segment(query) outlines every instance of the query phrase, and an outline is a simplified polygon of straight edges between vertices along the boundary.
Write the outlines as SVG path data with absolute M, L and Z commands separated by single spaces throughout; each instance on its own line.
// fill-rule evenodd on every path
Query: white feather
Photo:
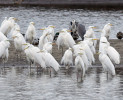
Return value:
M 65 64 L 63 65 L 67 66 L 73 65 L 73 55 L 70 47 L 69 49 L 65 51 L 63 58 L 62 56 L 61 64 Z
M 83 72 L 83 78 L 85 74 L 85 68 L 84 63 L 81 57 L 78 55 L 75 59 L 75 65 L 77 69 L 78 70 L 84 71 Z
M 106 54 L 102 53 L 99 55 L 99 60 L 101 63 L 105 71 L 107 71 L 113 75 L 115 75 L 115 70 L 114 66 L 109 58 Z

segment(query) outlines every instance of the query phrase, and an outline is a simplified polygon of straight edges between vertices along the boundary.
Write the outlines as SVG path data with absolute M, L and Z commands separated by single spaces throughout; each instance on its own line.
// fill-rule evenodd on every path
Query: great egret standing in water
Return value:
M 77 70 L 77 81 L 78 83 L 79 73 L 81 76 L 81 82 L 83 77 L 84 77 L 86 69 L 85 70 L 85 65 L 81 57 L 82 53 L 78 53 L 77 57 L 75 59 L 75 66 Z
M 73 66 L 73 57 L 72 48 L 70 48 L 66 50 L 61 60 L 61 64 L 64 64 L 66 67 L 66 69 L 69 69 L 72 64 Z
M 60 65 L 59 64 L 51 54 L 44 50 L 40 50 L 40 53 L 43 53 L 45 63 L 46 67 L 49 67 L 50 71 L 50 77 L 51 75 L 51 68 L 52 68 L 56 71 L 54 72 L 58 72 L 60 67 Z
M 17 52 L 17 53 L 20 53 L 20 59 L 21 57 L 21 53 L 23 50 L 23 45 L 21 45 L 26 43 L 26 42 L 23 36 L 20 32 L 21 31 L 16 29 L 15 32 L 16 30 L 16 35 L 12 36 L 14 41 L 14 45 Z M 18 59 L 18 54 L 17 55 L 17 61 Z
M 15 21 L 16 20 L 18 20 L 16 18 L 12 17 L 11 17 L 3 23 L 0 28 L 0 30 L 3 34 L 7 36 L 9 32 L 10 32 L 14 25 Z
M 111 26 L 113 25 L 109 23 L 105 25 L 102 31 L 102 32 L 101 36 L 104 37 L 106 37 L 108 40 L 110 36 Z
M 6 16 L 5 18 L 1 24 L 1 26 L 8 20 Z
M 9 54 L 8 49 L 10 46 L 9 40 L 7 39 L 8 40 L 4 40 L 0 42 L 0 58 L 4 59 L 3 60 L 4 66 L 5 68 L 5 63 L 8 59 Z
M 99 60 L 101 63 L 103 67 L 104 71 L 106 71 L 108 76 L 108 71 L 111 75 L 115 75 L 116 73 L 115 74 L 115 69 L 113 64 L 108 56 L 102 52 L 99 52 Z
M 61 46 L 62 48 L 62 56 L 63 54 L 63 46 L 67 47 L 68 49 L 70 47 L 71 49 L 74 45 L 75 44 L 76 44 L 72 37 L 68 32 L 70 30 L 64 29 L 61 31 L 60 32 L 60 33 L 57 39 L 56 43 L 58 46 L 58 50 Z
M 52 48 L 53 46 L 51 45 L 55 45 L 55 43 L 49 42 L 48 42 L 44 44 L 43 49 L 44 51 L 45 49 L 48 53 L 52 54 Z
M 118 64 L 120 63 L 120 55 L 114 47 L 110 46 L 110 43 L 108 42 L 106 37 L 102 37 L 100 38 L 99 51 L 105 53 L 103 54 L 107 54 L 113 63 Z
M 96 36 L 93 30 L 94 29 L 98 27 L 93 26 L 89 26 L 87 31 L 86 32 L 84 36 L 84 38 L 95 38 L 96 39 Z M 97 40 L 94 40 L 93 39 L 94 46 L 95 48 L 97 44 Z
M 30 43 L 32 43 L 34 38 L 35 38 L 36 34 L 35 25 L 34 27 L 35 23 L 34 22 L 30 22 L 30 23 L 26 32 L 25 37 L 26 41 Z

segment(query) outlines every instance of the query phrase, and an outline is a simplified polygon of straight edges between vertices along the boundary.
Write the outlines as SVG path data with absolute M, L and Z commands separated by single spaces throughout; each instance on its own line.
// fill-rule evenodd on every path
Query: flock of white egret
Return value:
M 33 63 L 36 66 L 41 67 L 45 70 L 48 66 L 51 76 L 51 68 L 52 68 L 57 72 L 59 71 L 61 66 L 59 65 L 63 64 L 66 68 L 67 71 L 71 66 L 75 65 L 75 67 L 77 70 L 77 80 L 80 74 L 81 78 L 83 78 L 88 70 L 88 67 L 95 63 L 95 60 L 94 55 L 97 54 L 96 51 L 97 40 L 100 40 L 99 45 L 99 53 L 98 51 L 99 57 L 99 61 L 100 61 L 105 72 L 109 72 L 111 75 L 115 75 L 115 69 L 114 64 L 119 64 L 120 62 L 120 55 L 116 50 L 116 49 L 112 47 L 108 41 L 110 35 L 111 25 L 110 23 L 106 24 L 101 32 L 101 36 L 100 39 L 97 39 L 95 34 L 93 30 L 94 26 L 89 26 L 89 27 L 84 36 L 84 40 L 77 43 L 74 40 L 69 32 L 71 31 L 67 29 L 62 29 L 59 33 L 59 35 L 57 39 L 54 43 L 53 39 L 55 34 L 54 31 L 54 26 L 50 25 L 46 27 L 39 30 L 43 30 L 43 33 L 39 40 L 39 45 L 37 46 L 32 45 L 32 42 L 36 35 L 35 23 L 34 22 L 30 22 L 30 23 L 25 34 L 25 38 L 20 31 L 21 31 L 20 27 L 17 23 L 17 19 L 13 17 L 7 18 L 5 17 L 4 21 L 1 23 L 0 30 L 0 58 L 2 58 L 4 63 L 7 62 L 9 54 L 10 41 L 14 41 L 14 45 L 17 52 L 19 53 L 24 52 L 26 55 L 27 61 L 30 62 L 30 68 Z M 58 50 L 62 47 L 64 46 L 68 48 L 63 55 L 62 59 L 61 60 L 61 64 L 58 63 L 52 55 L 52 48 L 53 44 L 58 44 Z M 8 33 L 10 37 L 8 39 Z

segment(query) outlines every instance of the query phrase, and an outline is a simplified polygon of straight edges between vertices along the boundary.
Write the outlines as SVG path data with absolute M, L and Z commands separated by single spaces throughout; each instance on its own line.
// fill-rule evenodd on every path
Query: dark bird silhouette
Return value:
M 117 38 L 121 40 L 123 37 L 123 33 L 122 32 L 118 32 L 116 36 Z
M 70 26 L 69 29 L 71 30 L 71 34 L 74 40 L 77 40 L 79 37 L 80 36 L 83 41 L 84 39 L 84 35 L 86 32 L 85 26 L 81 24 L 80 24 L 74 20 L 70 22 Z

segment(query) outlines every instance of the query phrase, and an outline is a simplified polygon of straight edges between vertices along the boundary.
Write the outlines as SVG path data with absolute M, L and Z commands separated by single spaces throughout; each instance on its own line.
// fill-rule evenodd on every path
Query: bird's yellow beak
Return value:
M 20 32 L 20 30 L 19 29 L 15 30 Z
M 108 24 L 111 26 L 113 26 L 113 24 Z
M 16 18 L 14 18 L 15 21 L 20 21 Z
M 100 40 L 98 39 L 91 39 L 94 40 Z
M 39 52 L 36 53 L 40 53 L 44 51 L 42 50 L 39 51 Z
M 65 31 L 60 31 L 60 33 L 64 32 Z
M 91 27 L 94 29 L 98 28 L 94 26 L 95 27 Z
M 25 48 L 23 49 L 25 50 L 29 48 L 29 46 Z
M 45 28 L 41 28 L 43 29 L 38 29 L 41 30 L 45 30 Z
M 35 25 L 34 21 L 32 24 Z
M 18 37 L 16 36 L 11 37 L 14 39 Z
M 83 53 L 78 53 L 79 55 L 83 55 Z
M 50 35 L 48 34 L 47 32 L 46 36 Z
M 21 44 L 24 45 L 28 45 L 26 44 Z
M 95 53 L 99 55 L 101 53 L 99 52 Z
M 67 30 L 67 32 L 73 32 L 71 30 Z
M 55 28 L 55 26 L 50 26 L 51 28 Z
M 52 45 L 56 45 L 56 43 L 52 43 Z

